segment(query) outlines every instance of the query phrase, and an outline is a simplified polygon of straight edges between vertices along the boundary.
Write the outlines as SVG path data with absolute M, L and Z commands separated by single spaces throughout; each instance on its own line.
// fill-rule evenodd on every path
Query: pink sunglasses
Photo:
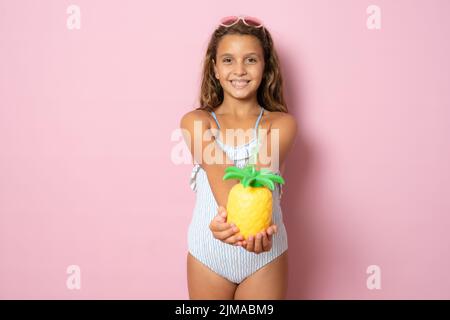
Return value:
M 229 16 L 222 18 L 220 21 L 220 25 L 226 27 L 230 27 L 242 20 L 244 24 L 251 27 L 260 28 L 262 27 L 264 32 L 264 29 L 262 21 L 254 17 L 246 16 Z

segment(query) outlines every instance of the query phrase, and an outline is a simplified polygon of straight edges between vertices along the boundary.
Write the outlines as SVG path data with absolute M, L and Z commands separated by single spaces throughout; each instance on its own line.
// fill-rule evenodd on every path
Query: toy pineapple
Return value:
M 241 181 L 231 189 L 228 197 L 227 206 L 227 222 L 235 224 L 240 230 L 240 233 L 246 240 L 249 235 L 256 235 L 257 233 L 267 229 L 271 225 L 272 219 L 272 192 L 275 186 L 273 182 L 284 184 L 285 182 L 282 177 L 265 168 L 257 171 L 253 165 L 248 165 L 242 169 L 234 166 L 227 167 L 222 180 L 233 179 L 237 179 Z

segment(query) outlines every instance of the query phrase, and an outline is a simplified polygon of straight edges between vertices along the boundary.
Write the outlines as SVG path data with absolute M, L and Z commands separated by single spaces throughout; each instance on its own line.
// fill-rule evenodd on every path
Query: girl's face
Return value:
M 256 94 L 258 88 L 262 80 L 264 69 L 264 57 L 263 50 L 258 38 L 250 35 L 233 35 L 225 35 L 219 42 L 216 55 L 214 67 L 215 76 L 219 81 L 224 91 L 224 96 L 229 95 L 235 98 L 240 99 L 246 98 Z

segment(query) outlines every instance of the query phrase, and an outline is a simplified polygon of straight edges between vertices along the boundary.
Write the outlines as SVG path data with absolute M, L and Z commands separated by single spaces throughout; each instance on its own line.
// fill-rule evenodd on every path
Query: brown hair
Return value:
M 214 77 L 214 62 L 216 59 L 217 47 L 222 37 L 228 34 L 252 35 L 259 39 L 263 49 L 264 55 L 265 67 L 262 80 L 257 91 L 257 99 L 259 104 L 269 111 L 279 111 L 287 113 L 288 111 L 283 94 L 283 82 L 280 68 L 279 67 L 279 60 L 270 33 L 265 27 L 257 28 L 246 25 L 241 21 L 230 27 L 219 26 L 213 33 L 209 42 L 204 61 L 201 84 L 201 90 L 199 99 L 200 105 L 196 110 L 214 111 L 223 101 L 224 97 L 223 90 L 218 79 Z

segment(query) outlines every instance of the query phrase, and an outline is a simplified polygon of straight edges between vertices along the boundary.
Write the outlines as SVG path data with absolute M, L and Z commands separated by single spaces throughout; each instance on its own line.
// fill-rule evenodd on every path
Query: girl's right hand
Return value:
M 238 246 L 243 246 L 245 243 L 242 235 L 238 234 L 239 232 L 238 227 L 233 224 L 230 224 L 226 222 L 227 213 L 225 208 L 219 205 L 218 213 L 211 222 L 209 227 L 213 234 L 214 238 L 215 238 L 228 244 Z

